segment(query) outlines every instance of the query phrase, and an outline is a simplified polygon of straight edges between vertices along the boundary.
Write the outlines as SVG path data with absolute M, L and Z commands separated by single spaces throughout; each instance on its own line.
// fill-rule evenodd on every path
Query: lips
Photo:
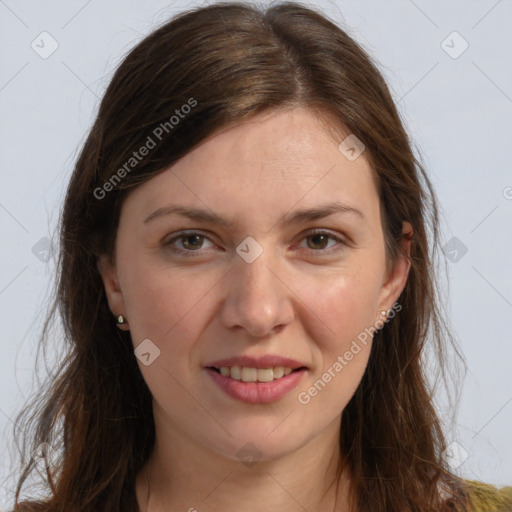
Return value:
M 307 372 L 307 367 L 298 361 L 278 356 L 267 355 L 262 357 L 256 358 L 248 356 L 241 356 L 214 361 L 205 366 L 207 372 L 220 389 L 233 398 L 250 403 L 266 403 L 278 400 L 298 385 L 303 376 Z
M 231 398 L 240 401 L 253 404 L 274 402 L 286 396 L 292 390 L 297 387 L 304 376 L 307 372 L 306 368 L 297 369 L 282 377 L 268 382 L 246 382 L 229 377 L 221 374 L 211 368 L 204 369 L 208 375 L 218 387 L 222 391 Z

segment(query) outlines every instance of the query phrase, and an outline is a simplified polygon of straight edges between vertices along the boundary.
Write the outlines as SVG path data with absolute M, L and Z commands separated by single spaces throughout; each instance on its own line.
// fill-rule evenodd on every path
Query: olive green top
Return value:
M 509 486 L 498 488 L 490 484 L 480 482 L 471 480 L 465 480 L 467 481 L 472 498 L 472 503 L 475 508 L 475 512 L 512 512 L 512 486 Z

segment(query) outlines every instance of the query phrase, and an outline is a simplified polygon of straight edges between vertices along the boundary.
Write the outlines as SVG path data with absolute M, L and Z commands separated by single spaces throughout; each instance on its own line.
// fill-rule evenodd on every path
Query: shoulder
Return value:
M 473 480 L 465 480 L 469 492 L 471 497 L 471 502 L 474 506 L 475 512 L 512 512 L 512 486 L 501 487 L 499 488 L 493 485 Z

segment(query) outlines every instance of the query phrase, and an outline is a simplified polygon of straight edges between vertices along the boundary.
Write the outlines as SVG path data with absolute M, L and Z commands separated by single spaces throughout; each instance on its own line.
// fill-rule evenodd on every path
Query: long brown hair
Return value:
M 353 498 L 358 510 L 371 512 L 467 510 L 467 492 L 463 481 L 453 474 L 444 461 L 445 439 L 432 399 L 433 392 L 426 375 L 426 349 L 438 359 L 438 373 L 444 381 L 448 344 L 462 360 L 446 319 L 435 274 L 439 240 L 439 213 L 435 193 L 419 159 L 415 154 L 384 79 L 368 53 L 331 20 L 302 4 L 288 2 L 264 8 L 237 2 L 223 2 L 183 12 L 156 30 L 130 51 L 113 76 L 72 174 L 62 213 L 55 299 L 40 342 L 47 343 L 50 319 L 60 312 L 66 340 L 61 364 L 49 383 L 18 417 L 17 425 L 33 435 L 21 450 L 23 467 L 15 493 L 18 510 L 22 488 L 34 468 L 34 460 L 22 455 L 47 442 L 60 456 L 47 469 L 48 498 L 27 506 L 51 512 L 136 512 L 135 479 L 152 451 L 154 436 L 151 395 L 139 371 L 129 333 L 118 329 L 110 311 L 97 267 L 98 254 L 107 254 L 112 258 L 121 204 L 130 191 L 168 167 L 220 129 L 270 109 L 305 107 L 363 141 L 378 187 L 388 263 L 393 264 L 401 251 L 402 221 L 410 221 L 413 230 L 408 281 L 399 300 L 403 310 L 377 332 L 365 374 L 342 415 L 340 438 L 342 456 L 354 475 Z M 135 158 L 132 153 L 145 145 L 149 150 L 143 158 Z

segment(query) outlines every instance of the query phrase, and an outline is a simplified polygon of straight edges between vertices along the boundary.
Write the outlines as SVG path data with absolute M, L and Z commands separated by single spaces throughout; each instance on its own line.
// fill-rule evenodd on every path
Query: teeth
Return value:
M 285 373 L 284 368 L 285 367 L 277 367 L 273 368 L 273 378 L 277 379 L 283 377 Z
M 240 380 L 246 382 L 270 382 L 274 380 L 290 374 L 293 370 L 288 367 L 277 367 L 261 369 L 246 367 L 235 366 L 231 367 L 220 367 L 220 373 L 224 376 L 226 376 L 236 380 Z
M 258 379 L 258 370 L 254 368 L 243 367 L 241 371 L 241 380 L 247 382 L 256 382 Z

